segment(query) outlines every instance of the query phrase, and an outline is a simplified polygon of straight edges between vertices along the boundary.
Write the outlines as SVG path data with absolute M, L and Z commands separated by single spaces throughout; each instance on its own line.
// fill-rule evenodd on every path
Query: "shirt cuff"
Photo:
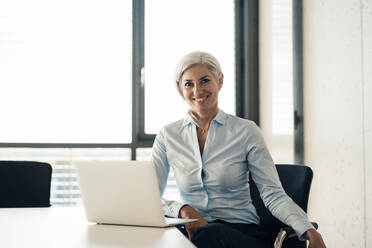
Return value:
M 187 204 L 175 201 L 172 201 L 167 207 L 166 215 L 170 217 L 179 218 L 179 212 L 181 208 L 185 205 Z
M 306 231 L 310 230 L 311 229 L 315 229 L 313 225 L 307 221 L 305 222 L 299 221 L 295 221 L 297 222 L 293 223 L 292 227 L 295 231 L 299 239 L 299 240 L 304 241 L 308 239 L 306 235 Z

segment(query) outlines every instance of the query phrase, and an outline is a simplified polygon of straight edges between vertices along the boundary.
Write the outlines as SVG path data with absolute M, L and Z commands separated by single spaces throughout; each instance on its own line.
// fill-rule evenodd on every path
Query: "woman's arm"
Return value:
M 307 231 L 312 230 L 310 233 L 316 230 L 308 220 L 306 213 L 287 195 L 282 187 L 275 165 L 268 150 L 267 149 L 262 136 L 258 127 L 255 125 L 251 127 L 248 145 L 247 158 L 249 169 L 260 193 L 262 199 L 265 205 L 275 217 L 284 223 L 290 226 L 294 229 L 301 240 L 305 240 L 306 236 L 305 235 Z
M 166 186 L 169 173 L 169 165 L 167 157 L 165 142 L 164 133 L 164 129 L 162 129 L 156 137 L 152 149 L 152 161 L 156 169 L 158 180 L 159 188 L 161 196 L 163 196 Z M 168 200 L 162 198 L 163 210 L 166 216 L 173 217 L 178 217 L 179 210 L 184 204 L 176 201 Z

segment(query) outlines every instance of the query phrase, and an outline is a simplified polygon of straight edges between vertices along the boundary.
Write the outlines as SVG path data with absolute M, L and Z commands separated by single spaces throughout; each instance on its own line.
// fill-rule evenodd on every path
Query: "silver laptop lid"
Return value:
M 75 162 L 74 164 L 77 172 L 79 185 L 86 214 L 88 221 L 92 222 L 112 224 L 140 225 L 153 226 L 165 226 L 165 220 L 162 209 L 160 194 L 157 181 L 156 171 L 151 162 L 145 161 L 92 161 L 90 162 Z

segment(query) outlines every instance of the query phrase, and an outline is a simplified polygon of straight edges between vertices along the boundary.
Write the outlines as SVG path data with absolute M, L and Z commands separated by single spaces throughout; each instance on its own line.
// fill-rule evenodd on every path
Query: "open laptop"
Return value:
M 75 162 L 74 165 L 76 169 L 81 194 L 86 215 L 89 222 L 94 222 L 102 224 L 113 224 L 163 227 L 172 226 L 198 220 L 194 219 L 165 218 L 163 212 L 155 167 L 151 162 L 143 161 L 92 161 L 88 162 Z

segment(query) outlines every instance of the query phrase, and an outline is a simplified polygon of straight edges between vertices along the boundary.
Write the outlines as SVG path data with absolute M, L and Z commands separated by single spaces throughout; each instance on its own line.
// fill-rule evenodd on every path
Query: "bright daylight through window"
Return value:
M 132 1 L 108 1 L 68 0 L 64 1 L 24 0 L 3 0 L 0 9 L 0 143 L 130 143 L 132 139 L 132 94 L 131 90 L 132 80 Z M 72 165 L 75 160 L 130 160 L 131 149 L 110 149 L 42 148 L 0 148 L 0 160 L 28 160 L 49 162 L 53 167 L 51 194 L 51 205 L 70 205 L 78 203 L 80 198 L 75 172 Z
M 293 136 L 293 63 L 292 54 L 293 47 L 292 24 L 292 0 L 278 0 L 272 2 L 272 88 L 272 119 L 273 123 L 272 128 L 273 135 L 282 135 Z
M 0 98 L 0 142 L 6 143 L 131 143 L 131 48 L 132 42 L 131 1 L 97 1 L 79 0 L 55 1 L 33 0 L 8 0 L 1 1 L 0 30 L 0 79 L 1 83 Z
M 52 205 L 69 205 L 78 203 L 80 195 L 73 166 L 73 161 L 90 160 L 130 160 L 134 153 L 140 160 L 149 160 L 151 155 L 151 147 L 131 147 L 132 137 L 132 97 L 139 97 L 132 95 L 132 50 L 133 40 L 132 27 L 132 16 L 142 12 L 132 8 L 132 1 L 109 1 L 67 0 L 62 2 L 38 0 L 33 1 L 19 0 L 3 0 L 0 9 L 0 117 L 0 142 L 4 148 L 0 148 L 0 160 L 33 160 L 49 162 L 53 167 L 51 201 Z M 196 50 L 203 50 L 211 53 L 219 59 L 225 75 L 225 83 L 220 95 L 220 107 L 227 112 L 235 115 L 234 1 L 219 1 L 174 0 L 170 1 L 145 1 L 145 33 L 146 133 L 157 133 L 160 127 L 185 116 L 187 105 L 183 102 L 175 89 L 173 80 L 174 70 L 177 60 L 186 53 Z M 73 145 L 86 144 L 127 144 L 128 148 L 58 148 L 48 147 L 48 143 Z M 166 195 L 174 198 L 177 193 L 174 178 L 171 171 Z M 37 144 L 40 148 L 23 148 L 24 143 Z M 7 145 L 16 143 L 15 148 Z
M 185 117 L 188 107 L 176 90 L 174 79 L 174 70 L 179 59 L 185 54 L 196 50 L 210 52 L 220 61 L 224 75 L 224 83 L 219 96 L 219 107 L 228 113 L 235 114 L 235 48 L 234 1 L 196 0 L 188 0 L 176 1 L 172 0 L 160 1 L 147 0 L 145 4 L 145 111 L 145 133 L 156 133 L 165 125 Z

